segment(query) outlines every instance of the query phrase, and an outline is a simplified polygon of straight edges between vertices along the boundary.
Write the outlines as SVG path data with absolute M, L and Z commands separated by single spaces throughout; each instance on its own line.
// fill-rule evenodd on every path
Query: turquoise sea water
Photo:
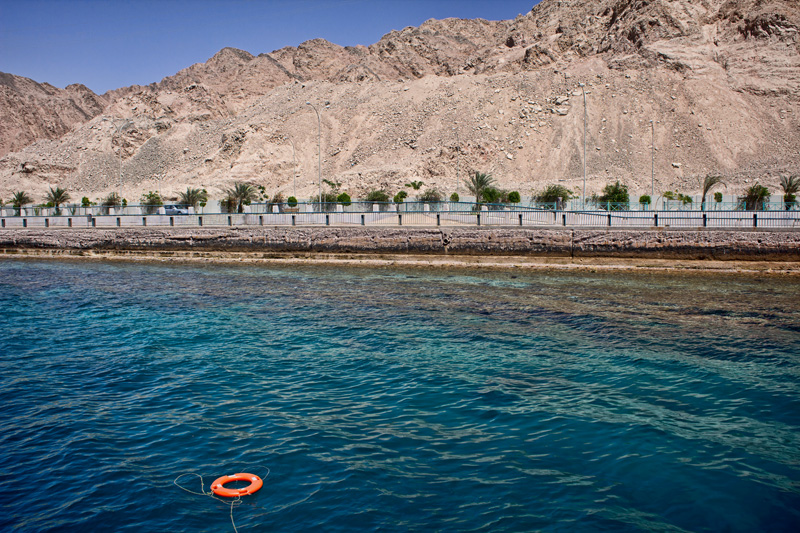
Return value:
M 267 475 L 262 489 L 232 509 L 239 531 L 799 531 L 800 515 L 800 282 L 797 278 L 613 273 L 437 271 L 316 267 L 213 266 L 1 260 L 0 279 L 0 531 L 234 531 L 228 504 L 180 490 L 173 482 L 182 473 L 202 474 L 205 491 L 216 476 L 244 471 Z M 201 491 L 200 477 L 186 476 L 179 480 L 187 489 Z

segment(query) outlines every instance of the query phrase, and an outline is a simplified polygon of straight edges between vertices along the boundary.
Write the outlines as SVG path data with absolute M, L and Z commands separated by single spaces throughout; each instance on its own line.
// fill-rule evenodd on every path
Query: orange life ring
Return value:
M 252 494 L 259 490 L 263 485 L 262 479 L 253 474 L 245 473 L 235 473 L 237 474 L 223 476 L 215 480 L 211 485 L 211 489 L 214 494 L 225 497 L 234 497 Z M 249 481 L 251 485 L 237 489 L 230 489 L 224 488 L 224 485 L 234 481 Z

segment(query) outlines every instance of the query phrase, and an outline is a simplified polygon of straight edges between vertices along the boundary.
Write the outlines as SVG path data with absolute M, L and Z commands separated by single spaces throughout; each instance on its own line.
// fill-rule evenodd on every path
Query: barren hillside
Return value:
M 15 84 L 2 84 L 1 116 L 21 116 L 20 100 L 37 105 L 26 120 L 4 121 L 0 139 L 0 198 L 7 199 L 13 191 L 26 190 L 39 197 L 54 184 L 68 188 L 74 197 L 97 198 L 116 190 L 133 202 L 147 190 L 161 190 L 168 198 L 189 186 L 206 187 L 214 196 L 237 180 L 263 185 L 268 192 L 307 198 L 317 191 L 317 117 L 309 101 L 321 112 L 322 177 L 337 182 L 354 197 L 378 187 L 394 193 L 410 180 L 422 180 L 426 187 L 465 194 L 463 182 L 470 170 L 490 171 L 502 187 L 519 190 L 525 196 L 549 183 L 561 183 L 579 192 L 583 183 L 584 90 L 586 101 L 586 151 L 587 195 L 618 178 L 639 194 L 651 191 L 651 154 L 655 154 L 655 193 L 669 189 L 696 194 L 700 177 L 714 171 L 728 177 L 727 193 L 737 193 L 756 179 L 776 192 L 780 173 L 800 173 L 800 8 L 795 0 L 597 0 L 544 0 L 527 14 L 505 22 L 447 19 L 391 32 L 371 46 L 343 47 L 318 39 L 258 56 L 229 48 L 158 83 L 120 89 L 99 97 L 84 88 L 49 89 L 51 97 L 36 99 L 37 83 L 14 76 Z

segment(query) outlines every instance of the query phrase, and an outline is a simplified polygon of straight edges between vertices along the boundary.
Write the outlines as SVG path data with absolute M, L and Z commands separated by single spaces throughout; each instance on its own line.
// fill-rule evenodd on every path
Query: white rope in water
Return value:
M 240 496 L 237 496 L 232 499 L 229 498 L 223 499 L 214 494 L 210 489 L 207 493 L 205 490 L 203 476 L 196 473 L 184 473 L 175 478 L 173 482 L 180 489 L 194 495 L 210 497 L 226 505 L 230 505 L 230 518 L 234 533 L 238 533 L 233 516 L 233 508 L 243 503 Z M 200 480 L 200 492 L 188 489 L 180 484 L 179 480 L 186 476 L 197 476 Z M 262 468 L 266 470 L 266 475 L 260 477 L 262 480 L 266 479 L 270 472 L 270 468 L 262 466 L 258 468 Z

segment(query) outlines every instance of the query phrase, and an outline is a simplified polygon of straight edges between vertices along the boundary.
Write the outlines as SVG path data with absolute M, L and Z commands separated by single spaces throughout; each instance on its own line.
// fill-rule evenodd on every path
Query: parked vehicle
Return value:
M 185 215 L 189 214 L 188 208 L 183 206 L 171 205 L 165 205 L 165 213 L 168 215 Z

